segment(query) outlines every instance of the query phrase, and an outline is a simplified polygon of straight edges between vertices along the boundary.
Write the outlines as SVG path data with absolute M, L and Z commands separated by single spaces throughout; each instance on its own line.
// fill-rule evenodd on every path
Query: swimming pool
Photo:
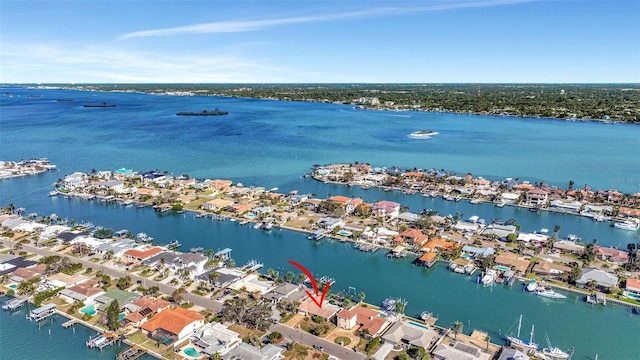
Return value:
M 351 235 L 351 232 L 344 230 L 342 230 L 338 232 L 339 235 L 344 236 L 346 237 Z
M 191 347 L 186 347 L 188 348 L 183 349 L 183 351 L 187 356 L 196 358 L 197 357 L 202 356 L 202 353 L 198 352 L 195 348 Z
M 460 256 L 466 259 L 471 260 L 475 258 L 472 255 L 468 254 L 463 254 Z
M 120 322 L 121 321 L 122 321 L 126 315 L 124 314 L 126 313 L 120 313 L 118 317 Z
M 89 304 L 91 305 L 88 305 L 79 310 L 81 313 L 86 314 L 90 316 L 94 316 L 96 313 L 96 311 L 94 307 L 94 304 Z
M 429 329 L 424 325 L 420 324 L 410 321 L 408 323 L 414 326 L 419 327 L 425 329 Z
M 12 284 L 8 285 L 8 287 L 15 290 L 17 288 L 17 284 Z
M 504 266 L 498 265 L 497 264 L 496 269 L 502 271 L 506 271 L 510 270 L 510 269 Z

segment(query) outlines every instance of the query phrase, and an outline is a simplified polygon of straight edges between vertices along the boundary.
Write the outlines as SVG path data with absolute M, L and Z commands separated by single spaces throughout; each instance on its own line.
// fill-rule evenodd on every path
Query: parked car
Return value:
M 314 343 L 313 348 L 322 352 L 324 351 L 324 348 L 321 346 L 317 344 L 315 344 Z

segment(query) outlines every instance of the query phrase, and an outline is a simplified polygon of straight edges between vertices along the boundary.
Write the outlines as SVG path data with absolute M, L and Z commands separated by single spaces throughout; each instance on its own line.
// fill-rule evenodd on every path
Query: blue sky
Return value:
M 567 1 L 471 0 L 375 1 L 292 0 L 288 1 L 244 0 L 212 1 L 33 1 L 1 0 L 0 8 L 0 83 L 163 82 L 235 83 L 286 82 L 384 82 L 388 83 L 495 82 L 640 82 L 640 3 L 636 0 Z

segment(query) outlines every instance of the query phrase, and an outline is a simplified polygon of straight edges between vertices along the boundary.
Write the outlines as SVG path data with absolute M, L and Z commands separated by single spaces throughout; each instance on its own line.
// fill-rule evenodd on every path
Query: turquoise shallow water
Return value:
M 619 307 L 590 307 L 582 299 L 548 300 L 515 289 L 479 287 L 473 280 L 438 266 L 428 270 L 410 265 L 410 259 L 386 259 L 383 253 L 361 254 L 346 244 L 332 241 L 310 242 L 300 233 L 276 230 L 266 232 L 233 223 L 196 219 L 190 214 L 157 216 L 151 209 L 136 209 L 72 199 L 46 197 L 54 181 L 70 172 L 125 167 L 142 171 L 156 169 L 199 177 L 226 178 L 252 185 L 315 193 L 319 195 L 340 194 L 363 197 L 367 201 L 389 199 L 409 205 L 413 211 L 431 207 L 445 214 L 460 212 L 468 216 L 515 218 L 528 231 L 561 225 L 560 235 L 575 233 L 589 241 L 596 237 L 601 244 L 625 247 L 634 235 L 584 218 L 454 202 L 324 184 L 300 178 L 315 163 L 365 161 L 381 166 L 441 168 L 498 179 L 510 176 L 534 181 L 542 179 L 562 187 L 571 178 L 579 185 L 607 188 L 614 187 L 626 192 L 638 191 L 638 153 L 627 150 L 639 147 L 640 132 L 637 126 L 441 114 L 354 111 L 349 106 L 222 98 L 157 96 L 48 90 L 13 90 L 14 98 L 0 97 L 0 159 L 14 160 L 32 157 L 48 157 L 61 171 L 34 176 L 0 181 L 0 203 L 12 202 L 30 212 L 49 213 L 114 228 L 147 233 L 163 243 L 178 238 L 185 249 L 196 246 L 217 250 L 230 246 L 238 264 L 255 258 L 282 273 L 294 269 L 286 262 L 292 258 L 320 276 L 327 275 L 336 278 L 335 289 L 365 291 L 367 302 L 378 303 L 390 296 L 407 298 L 407 314 L 416 316 L 425 309 L 439 317 L 439 325 L 446 326 L 456 319 L 465 322 L 465 333 L 477 328 L 486 331 L 497 344 L 519 315 L 536 326 L 537 341 L 542 343 L 546 331 L 556 347 L 576 347 L 576 359 L 635 359 L 639 353 L 640 318 Z M 4 317 L 0 329 L 0 351 L 4 358 L 38 358 L 38 349 L 25 348 L 29 332 L 37 332 L 21 315 L 8 327 Z M 215 108 L 231 112 L 229 116 L 213 119 L 177 118 L 174 112 Z M 407 138 L 408 133 L 421 129 L 435 129 L 441 134 L 428 141 Z M 116 102 L 118 108 L 82 109 L 82 102 Z M 23 328 L 21 337 L 11 337 L 13 326 Z M 84 351 L 84 341 L 89 334 L 73 343 Z M 77 352 L 61 350 L 60 354 L 73 358 Z M 55 98 L 73 98 L 74 102 L 55 102 Z M 41 98 L 26 98 L 33 93 L 43 94 Z M 55 341 L 44 337 L 38 340 L 47 343 Z

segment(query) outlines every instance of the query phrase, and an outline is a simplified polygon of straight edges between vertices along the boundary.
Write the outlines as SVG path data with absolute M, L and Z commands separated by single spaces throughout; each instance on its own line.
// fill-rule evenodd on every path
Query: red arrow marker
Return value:
M 307 294 L 314 303 L 321 309 L 326 293 L 328 292 L 329 286 L 328 284 L 325 284 L 324 289 L 320 295 L 317 284 L 311 273 L 302 265 L 292 260 L 289 260 L 289 263 L 301 270 L 309 279 L 314 289 L 315 297 L 320 296 L 320 299 L 318 301 L 307 289 L 306 292 Z

